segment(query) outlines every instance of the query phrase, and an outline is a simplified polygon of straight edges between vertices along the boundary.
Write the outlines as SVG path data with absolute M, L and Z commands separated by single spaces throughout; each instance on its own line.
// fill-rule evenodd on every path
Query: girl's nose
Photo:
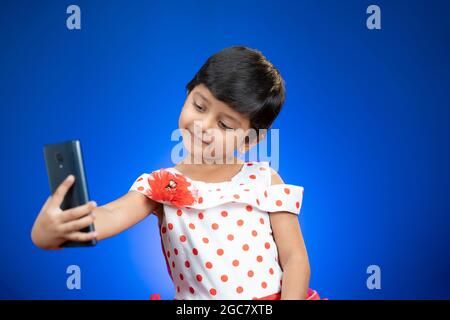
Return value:
M 215 118 L 209 115 L 204 117 L 203 116 L 201 123 L 202 129 L 202 133 L 205 133 L 215 128 Z
M 211 129 L 208 129 L 206 130 L 202 133 L 203 137 L 203 141 L 207 143 L 211 143 L 212 142 L 214 138 L 214 134 Z
M 209 141 L 208 140 L 213 136 L 213 132 L 215 128 L 215 120 L 210 116 L 205 116 L 205 117 L 201 119 L 202 120 L 196 124 L 200 126 L 200 127 L 202 135 L 203 135 L 203 140 Z

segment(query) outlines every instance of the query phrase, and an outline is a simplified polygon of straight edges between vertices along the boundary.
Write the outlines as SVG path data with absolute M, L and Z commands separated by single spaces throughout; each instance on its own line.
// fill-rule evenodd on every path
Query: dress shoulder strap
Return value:
M 257 162 L 253 161 L 251 162 L 247 162 L 244 164 L 245 168 L 243 168 L 241 176 L 240 182 L 244 182 L 246 183 L 250 182 L 255 182 L 261 185 L 267 186 L 271 186 L 271 171 L 269 163 L 266 161 Z

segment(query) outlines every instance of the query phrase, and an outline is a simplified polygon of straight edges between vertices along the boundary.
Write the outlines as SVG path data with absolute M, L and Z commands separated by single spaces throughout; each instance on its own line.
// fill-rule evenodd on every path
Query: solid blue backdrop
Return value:
M 185 85 L 210 55 L 230 45 L 244 45 L 261 50 L 279 69 L 286 81 L 287 101 L 273 128 L 280 128 L 280 174 L 286 182 L 304 186 L 305 194 L 300 220 L 311 262 L 311 287 L 330 299 L 383 299 L 450 298 L 449 211 L 449 73 L 450 5 L 448 1 L 247 1 L 2 1 L 0 13 L 0 121 L 2 156 L 0 160 L 1 184 L 0 298 L 33 299 L 148 299 L 150 293 L 161 293 L 163 299 L 173 299 L 174 293 L 161 251 L 156 218 L 152 216 L 122 234 L 103 241 L 95 248 L 45 251 L 35 248 L 29 238 L 32 224 L 49 191 L 42 149 L 44 144 L 76 139 L 82 142 L 91 198 L 102 205 L 126 193 L 136 177 L 142 173 L 170 166 L 171 132 L 177 128 L 179 113 L 186 95 Z M 81 7 L 81 30 L 67 30 L 66 9 L 72 3 Z M 381 7 L 381 30 L 368 30 L 366 8 L 373 3 Z M 73 264 L 81 266 L 81 290 L 68 290 L 66 268 Z M 381 267 L 381 290 L 368 290 L 366 268 L 373 264 Z

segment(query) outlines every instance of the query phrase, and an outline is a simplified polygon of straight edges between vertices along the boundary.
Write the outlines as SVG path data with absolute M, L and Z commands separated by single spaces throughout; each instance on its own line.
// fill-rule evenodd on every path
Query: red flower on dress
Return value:
M 147 195 L 154 200 L 168 202 L 178 208 L 191 205 L 195 202 L 195 198 L 191 191 L 187 188 L 191 185 L 183 175 L 175 173 L 175 174 L 163 169 L 161 169 L 150 174 L 148 178 L 148 182 L 150 187 L 147 191 Z

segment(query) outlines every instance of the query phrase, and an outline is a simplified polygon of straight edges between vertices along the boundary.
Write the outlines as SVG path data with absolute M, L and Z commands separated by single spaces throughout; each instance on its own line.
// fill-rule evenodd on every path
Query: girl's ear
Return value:
M 268 129 L 260 130 L 258 137 L 258 139 L 257 143 L 258 143 L 263 140 L 264 140 L 267 134 L 267 131 L 271 129 L 269 127 Z
M 259 133 L 256 133 L 256 131 L 250 132 L 245 138 L 245 140 L 241 147 L 239 151 L 242 154 L 248 151 L 255 146 L 266 137 L 267 130 L 259 130 L 258 129 Z

